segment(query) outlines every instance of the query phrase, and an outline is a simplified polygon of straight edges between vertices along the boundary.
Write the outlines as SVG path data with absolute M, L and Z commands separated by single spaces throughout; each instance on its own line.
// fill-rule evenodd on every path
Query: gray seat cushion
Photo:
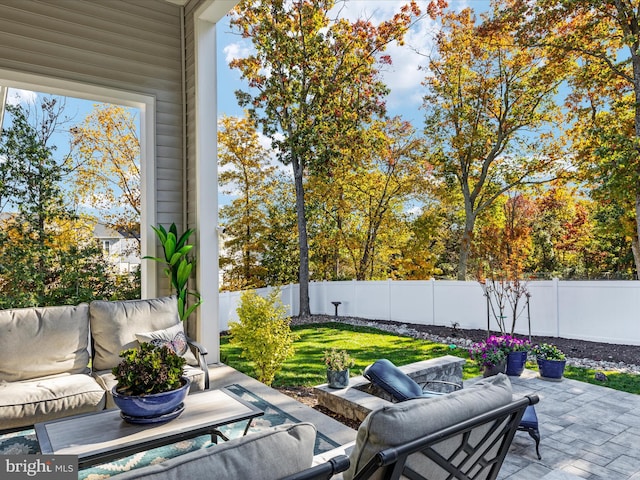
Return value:
M 135 333 L 151 332 L 172 327 L 180 322 L 177 310 L 177 302 L 175 297 L 164 297 L 155 299 L 120 301 L 92 301 L 89 307 L 89 313 L 94 352 L 93 363 L 94 370 L 108 370 L 118 365 L 121 359 L 119 355 L 122 350 L 134 348 L 139 344 Z
M 372 411 L 365 419 L 358 430 L 355 447 L 350 455 L 351 465 L 343 477 L 348 480 L 381 450 L 403 444 L 508 404 L 512 401 L 512 389 L 508 378 L 504 373 L 481 381 L 469 388 L 460 390 L 447 395 L 409 400 Z M 445 473 L 430 462 L 420 463 L 410 458 L 407 464 L 426 478 L 434 479 L 447 478 Z M 453 449 L 457 447 L 454 441 L 442 447 Z M 382 472 L 377 472 L 372 478 L 381 478 Z
M 307 422 L 293 425 L 282 425 L 263 432 L 252 434 L 207 448 L 188 453 L 162 462 L 158 464 L 130 471 L 117 476 L 117 480 L 143 479 L 148 480 L 210 480 L 216 478 L 246 480 L 276 480 L 311 467 L 316 433 L 315 427 Z
M 0 428 L 5 429 L 32 425 L 36 423 L 74 415 L 95 412 L 105 408 L 105 391 L 87 374 L 63 374 L 38 379 L 15 382 L 0 382 L 0 413 L 1 423 Z
M 37 378 L 65 373 L 72 374 L 89 373 L 89 355 L 88 351 L 89 327 L 88 304 L 81 304 L 76 306 L 60 306 L 14 309 L 0 311 L 0 371 L 0 381 L 12 382 Z

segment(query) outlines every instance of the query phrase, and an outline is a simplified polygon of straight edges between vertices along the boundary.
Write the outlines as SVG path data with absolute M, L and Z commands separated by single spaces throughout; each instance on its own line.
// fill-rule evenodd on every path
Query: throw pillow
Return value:
M 179 355 L 184 357 L 188 364 L 193 366 L 199 364 L 191 351 L 187 343 L 187 338 L 184 331 L 183 323 L 179 323 L 169 328 L 150 332 L 138 333 L 134 334 L 139 342 L 148 342 L 158 346 L 166 346 Z

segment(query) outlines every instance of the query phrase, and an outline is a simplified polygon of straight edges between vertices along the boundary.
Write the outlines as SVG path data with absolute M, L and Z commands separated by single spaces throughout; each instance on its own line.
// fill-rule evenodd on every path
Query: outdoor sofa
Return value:
M 110 391 L 116 382 L 110 370 L 120 362 L 119 351 L 137 346 L 139 341 L 147 341 L 152 338 L 162 338 L 170 341 L 183 338 L 191 347 L 185 354 L 188 363 L 184 372 L 191 380 L 191 391 L 208 388 L 208 371 L 205 360 L 206 349 L 186 337 L 177 312 L 177 302 L 174 296 L 146 300 L 114 301 L 95 301 L 74 306 L 35 307 L 0 311 L 0 431 L 8 431 L 63 417 L 93 412 L 115 407 Z
M 500 374 L 445 396 L 414 399 L 373 410 L 360 425 L 355 442 L 313 457 L 315 427 L 307 423 L 284 425 L 189 453 L 116 476 L 114 480 L 167 480 L 224 478 L 250 480 L 311 480 L 329 478 L 350 480 L 375 479 L 397 479 L 403 476 L 414 479 L 455 479 L 492 480 L 496 478 L 526 406 L 539 402 L 536 395 L 513 399 L 510 381 L 506 375 Z

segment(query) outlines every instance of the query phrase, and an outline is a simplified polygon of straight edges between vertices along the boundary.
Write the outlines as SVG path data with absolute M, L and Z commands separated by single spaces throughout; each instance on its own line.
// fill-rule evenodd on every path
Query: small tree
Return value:
M 258 380 L 267 385 L 271 385 L 277 372 L 281 369 L 285 360 L 293 356 L 294 352 L 293 342 L 299 337 L 290 330 L 290 318 L 286 317 L 286 310 L 278 297 L 280 291 L 274 290 L 265 298 L 252 291 L 247 291 L 242 294 L 240 301 L 240 305 L 237 310 L 240 321 L 230 324 L 231 343 L 239 345 L 242 350 L 242 355 L 254 364 Z
M 501 225 L 487 225 L 482 230 L 482 234 L 477 242 L 475 255 L 479 262 L 477 276 L 487 301 L 487 334 L 490 335 L 490 316 L 495 319 L 501 333 L 513 335 L 518 318 L 526 311 L 528 316 L 528 305 L 530 294 L 527 287 L 527 283 L 522 277 L 523 263 L 531 251 L 531 219 L 534 215 L 535 206 L 520 194 L 507 198 L 502 207 Z M 508 317 L 512 325 L 508 326 Z

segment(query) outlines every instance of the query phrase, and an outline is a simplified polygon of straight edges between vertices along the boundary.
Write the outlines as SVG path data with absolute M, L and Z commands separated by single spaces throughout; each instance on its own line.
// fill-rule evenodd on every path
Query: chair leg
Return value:
M 541 456 L 539 451 L 540 437 L 539 430 L 537 429 L 529 428 L 531 429 L 527 429 L 527 431 L 530 436 L 530 437 L 534 439 L 536 443 L 536 451 L 538 459 L 541 460 Z

